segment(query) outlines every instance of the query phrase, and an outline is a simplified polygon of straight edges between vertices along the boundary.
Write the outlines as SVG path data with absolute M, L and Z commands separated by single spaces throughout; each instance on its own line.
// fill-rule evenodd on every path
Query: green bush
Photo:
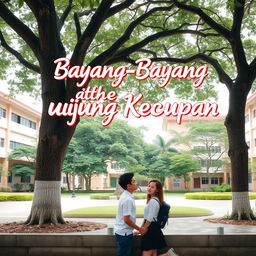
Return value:
M 12 186 L 14 186 L 15 191 L 19 192 L 22 191 L 23 185 L 24 184 L 16 183 Z
M 231 186 L 224 183 L 218 186 L 214 187 L 211 188 L 213 192 L 230 192 L 232 191 L 232 187 Z
M 35 185 L 33 184 L 29 184 L 29 191 L 33 192 L 34 190 Z
M 0 201 L 30 201 L 32 200 L 34 195 L 32 194 L 26 194 L 4 193 L 0 193 Z
M 138 200 L 139 199 L 146 199 L 147 197 L 148 196 L 144 193 L 135 193 L 134 196 L 134 198 Z
M 61 187 L 61 193 L 65 192 L 69 192 L 68 191 L 67 187 Z
M 111 198 L 109 197 L 115 195 L 111 193 L 112 194 L 108 193 L 103 194 L 97 193 L 99 194 L 92 194 L 90 195 L 90 199 L 94 199 L 107 200 Z
M 230 192 L 199 192 L 197 193 L 186 193 L 185 196 L 186 199 L 206 200 L 231 200 L 232 198 L 232 193 Z M 256 193 L 249 193 L 250 200 L 251 199 L 256 199 Z
M 0 187 L 0 192 L 11 192 L 12 191 L 11 187 L 7 187 L 9 186 L 5 187 Z

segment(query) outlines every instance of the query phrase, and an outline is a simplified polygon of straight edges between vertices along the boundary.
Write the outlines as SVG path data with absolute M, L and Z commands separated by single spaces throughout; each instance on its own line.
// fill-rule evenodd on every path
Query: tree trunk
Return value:
M 61 172 L 63 163 L 67 148 L 75 129 L 75 126 L 69 127 L 66 123 L 67 119 L 64 117 L 48 116 L 48 109 L 50 102 L 54 102 L 56 104 L 59 102 L 68 102 L 65 89 L 65 82 L 54 80 L 54 73 L 55 67 L 53 62 L 57 55 L 50 59 L 44 59 L 41 64 L 42 94 L 43 107 L 41 124 L 39 134 L 36 163 L 35 188 L 34 197 L 31 212 L 26 222 L 29 224 L 37 224 L 41 225 L 44 223 L 64 223 L 64 220 L 62 216 L 60 195 L 61 177 Z
M 68 173 L 64 173 L 66 174 L 67 184 L 68 191 L 70 191 L 70 186 L 69 177 Z
M 230 91 L 229 110 L 225 122 L 227 129 L 229 144 L 229 149 L 228 154 L 230 158 L 231 162 L 232 193 L 232 210 L 231 219 L 250 219 L 254 218 L 250 205 L 248 191 L 248 147 L 245 140 L 245 109 L 247 94 L 246 92 L 242 91 L 245 86 L 243 87 L 238 84 L 233 87 Z

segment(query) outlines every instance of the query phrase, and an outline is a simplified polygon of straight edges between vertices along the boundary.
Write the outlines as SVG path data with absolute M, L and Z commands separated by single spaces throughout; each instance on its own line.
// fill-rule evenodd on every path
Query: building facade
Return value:
M 252 191 L 256 191 L 256 93 L 255 93 L 248 98 L 245 111 L 245 132 L 246 142 L 249 148 L 248 154 L 249 160 L 249 190 Z
M 216 143 L 210 146 L 213 151 L 211 162 L 211 167 L 207 170 L 205 160 L 202 155 L 200 162 L 201 166 L 201 170 L 193 173 L 189 173 L 190 180 L 186 185 L 182 178 L 172 177 L 168 178 L 166 182 L 167 189 L 172 190 L 208 190 L 212 187 L 220 185 L 223 183 L 231 184 L 230 175 L 230 170 L 228 165 L 218 167 L 218 161 L 222 159 L 227 156 L 227 152 L 223 153 L 223 147 L 220 143 Z M 216 117 L 212 118 L 208 117 L 205 118 L 201 117 L 190 117 L 188 116 L 183 118 L 182 125 L 177 124 L 176 119 L 171 117 L 165 118 L 163 120 L 163 129 L 166 133 L 166 140 L 173 138 L 171 131 L 174 131 L 180 134 L 186 134 L 189 128 L 187 125 L 191 123 L 200 121 L 213 122 L 218 122 L 216 121 L 224 122 L 225 117 Z M 174 147 L 178 149 L 177 150 L 181 152 L 185 152 L 191 149 L 203 149 L 207 146 L 201 141 L 196 141 L 191 144 L 189 148 L 184 145 L 178 145 Z
M 12 149 L 21 146 L 36 146 L 37 144 L 41 114 L 37 111 L 31 108 L 23 103 L 8 96 L 1 92 L 0 93 L 0 162 L 2 171 L 0 177 L 1 181 L 0 183 L 2 187 L 7 187 L 5 186 L 13 187 L 14 184 L 19 183 L 23 184 L 34 183 L 33 177 L 24 177 L 26 178 L 17 177 L 10 172 L 10 169 L 12 162 L 8 161 L 8 156 Z

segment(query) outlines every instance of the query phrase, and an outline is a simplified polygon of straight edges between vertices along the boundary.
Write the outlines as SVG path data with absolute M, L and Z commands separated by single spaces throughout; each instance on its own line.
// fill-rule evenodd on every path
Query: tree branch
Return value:
M 20 20 L 0 1 L 0 17 L 17 33 L 28 45 L 32 50 L 37 58 L 38 58 L 38 45 L 39 41 L 37 36 Z
M 121 11 L 127 8 L 135 2 L 135 0 L 127 0 L 125 1 L 120 4 L 116 5 L 109 9 L 109 10 L 107 14 L 107 18 L 112 16 Z
M 77 65 L 82 65 L 86 52 L 94 38 L 101 26 L 104 21 L 106 20 L 108 11 L 112 4 L 113 4 L 114 0 L 102 0 L 101 4 L 99 6 L 90 21 L 87 27 L 81 36 L 74 50 L 73 54 L 71 58 L 71 63 Z
M 18 52 L 8 45 L 1 31 L 0 32 L 0 40 L 1 44 L 6 50 L 17 58 L 20 62 L 22 64 L 26 67 L 40 74 L 40 67 L 33 64 L 24 59 L 24 57 Z
M 183 3 L 176 1 L 178 0 L 173 0 L 174 4 L 179 8 L 193 13 L 198 15 L 200 17 L 213 29 L 217 32 L 222 35 L 228 40 L 230 40 L 230 31 L 221 25 L 216 22 L 209 16 L 199 8 L 191 5 L 187 5 Z
M 245 2 L 244 0 L 234 0 L 234 4 L 235 6 L 233 16 L 233 23 L 232 27 L 231 32 L 234 36 L 236 35 L 240 35 L 242 23 L 243 18 L 244 14 L 244 10 Z
M 72 9 L 73 5 L 71 4 L 73 4 L 73 0 L 69 0 L 69 3 L 67 7 L 63 13 L 59 20 L 58 27 L 59 32 L 60 32 L 65 22 L 65 21 L 69 14 Z
M 219 77 L 219 80 L 227 86 L 228 88 L 229 89 L 233 83 L 232 79 L 228 76 L 228 75 L 223 69 L 217 60 L 209 56 L 202 53 L 199 53 L 192 56 L 185 58 L 152 58 L 151 60 L 155 62 L 163 61 L 173 64 L 179 63 L 184 64 L 199 60 L 202 60 L 212 65 L 215 69 Z
M 178 28 L 173 30 L 168 30 L 159 32 L 150 36 L 149 36 L 140 42 L 117 52 L 113 58 L 107 62 L 110 63 L 116 63 L 115 58 L 117 58 L 119 59 L 123 57 L 124 58 L 134 52 L 137 51 L 148 44 L 160 38 L 161 38 L 174 35 L 183 34 L 190 34 L 199 35 L 203 37 L 214 36 L 219 36 L 218 34 L 208 33 L 210 34 L 205 34 L 199 31 L 189 30 L 179 30 L 180 27 L 184 26 L 182 25 Z
M 94 65 L 94 63 L 99 63 L 100 60 L 102 64 L 103 64 L 116 54 L 117 50 L 127 41 L 129 40 L 130 36 L 136 27 L 143 21 L 151 15 L 156 12 L 161 11 L 168 11 L 172 9 L 173 7 L 173 5 L 166 7 L 157 7 L 152 9 L 148 12 L 142 15 L 138 18 L 132 22 L 130 24 L 127 28 L 126 30 L 120 38 L 108 49 L 98 56 L 92 61 L 91 65 Z M 136 51 L 142 48 L 143 46 L 140 47 L 135 49 L 135 51 Z M 127 53 L 127 55 L 122 58 L 124 58 L 129 55 Z M 163 32 L 158 32 L 160 33 L 164 33 L 165 31 Z
M 77 38 L 77 40 L 78 42 L 81 37 L 81 28 L 79 18 L 77 13 L 74 13 L 74 18 L 76 30 Z

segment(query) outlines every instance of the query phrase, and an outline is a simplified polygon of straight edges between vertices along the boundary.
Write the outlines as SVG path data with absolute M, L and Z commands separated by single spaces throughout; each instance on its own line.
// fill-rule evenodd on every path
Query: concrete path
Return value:
M 185 218 L 170 218 L 168 225 L 164 230 L 165 234 L 217 234 L 217 227 L 223 226 L 225 234 L 240 233 L 252 233 L 256 234 L 256 226 L 227 225 L 219 224 L 215 224 L 203 221 L 203 219 L 210 217 L 189 217 Z M 166 201 L 171 205 L 180 206 L 184 206 L 199 207 L 211 210 L 214 214 L 213 217 L 221 217 L 228 213 L 231 213 L 232 205 L 231 200 L 188 200 L 182 197 L 176 196 L 174 197 L 166 197 Z M 29 214 L 32 202 L 0 202 L 0 223 L 15 221 L 24 221 Z M 62 208 L 63 212 L 74 209 L 86 207 L 114 205 L 118 204 L 118 200 L 92 200 L 86 196 L 77 196 L 76 198 L 66 197 L 62 197 Z M 92 219 L 80 218 L 79 220 L 99 222 L 108 224 L 111 228 L 114 225 L 115 219 L 107 218 L 109 219 L 98 219 L 100 218 Z M 88 232 L 91 234 L 107 234 L 107 228 L 102 230 Z M 145 200 L 136 200 L 136 205 L 145 205 Z M 255 204 L 256 200 L 252 200 L 250 201 L 252 208 L 255 208 Z M 138 224 L 142 223 L 142 219 L 137 219 Z

